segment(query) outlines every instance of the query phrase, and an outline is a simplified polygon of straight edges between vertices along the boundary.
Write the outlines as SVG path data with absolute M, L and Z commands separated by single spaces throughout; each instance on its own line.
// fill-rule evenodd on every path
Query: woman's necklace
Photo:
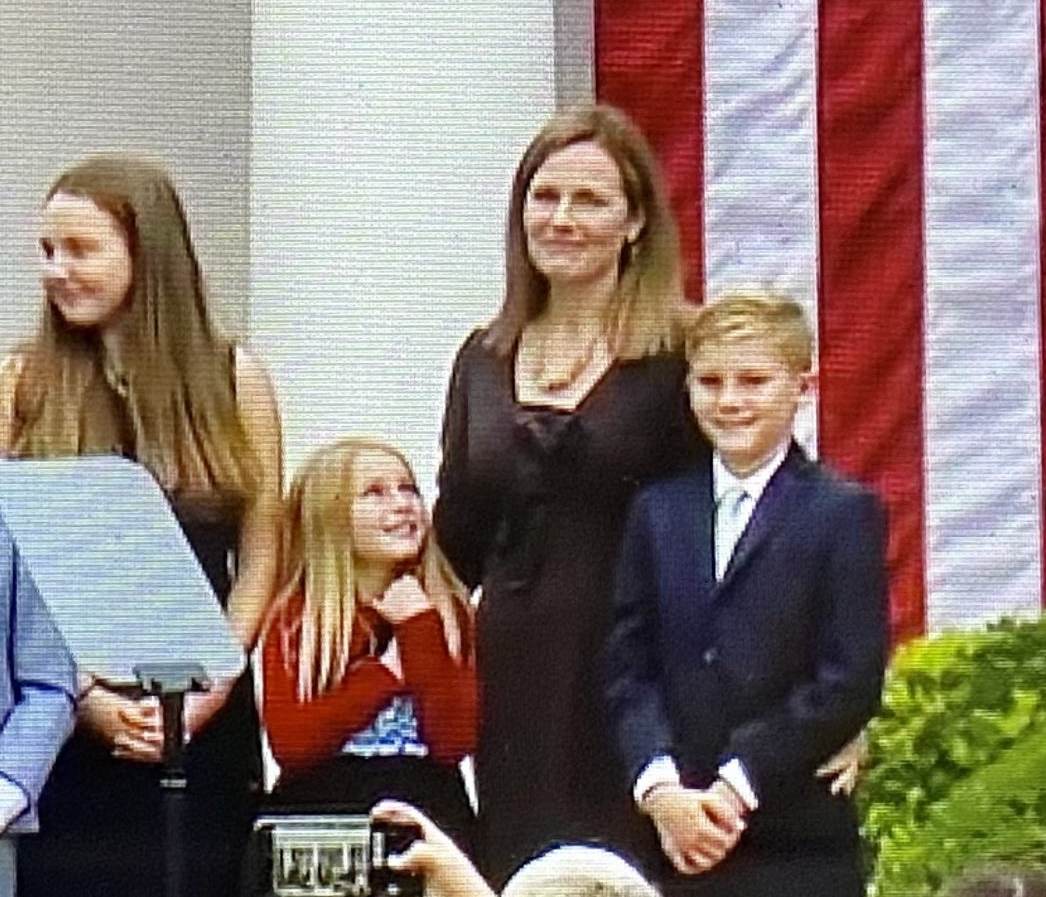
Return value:
M 551 334 L 546 334 L 539 344 L 534 371 L 534 381 L 542 391 L 552 393 L 561 392 L 573 386 L 591 365 L 600 341 L 604 339 L 602 332 L 597 330 L 583 343 L 580 351 L 553 351 Z

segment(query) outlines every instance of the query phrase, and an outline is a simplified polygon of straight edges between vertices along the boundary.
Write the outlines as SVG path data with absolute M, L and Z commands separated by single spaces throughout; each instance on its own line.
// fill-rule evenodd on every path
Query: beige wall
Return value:
M 4 0 L 0 7 L 0 350 L 6 351 L 14 341 L 32 331 L 40 305 L 36 256 L 37 211 L 44 191 L 62 169 L 89 152 L 120 149 L 144 152 L 165 162 L 183 195 L 209 289 L 224 320 L 237 330 L 246 320 L 248 267 L 248 175 L 250 127 L 250 70 L 251 0 Z

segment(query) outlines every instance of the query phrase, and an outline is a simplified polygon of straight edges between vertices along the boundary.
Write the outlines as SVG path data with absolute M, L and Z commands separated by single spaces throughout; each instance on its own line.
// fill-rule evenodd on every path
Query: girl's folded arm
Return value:
M 468 659 L 457 659 L 449 651 L 441 618 L 434 609 L 412 617 L 396 627 L 396 638 L 399 645 L 405 686 L 417 699 L 422 732 L 433 758 L 442 762 L 455 762 L 474 750 L 477 722 L 477 687 L 474 667 Z
M 368 656 L 351 663 L 340 682 L 305 701 L 300 700 L 297 693 L 296 670 L 286 664 L 279 637 L 266 638 L 263 653 L 264 675 L 264 717 L 274 756 L 284 768 L 305 767 L 322 761 L 335 754 L 350 736 L 366 727 L 394 695 L 403 691 L 403 684 L 378 660 Z

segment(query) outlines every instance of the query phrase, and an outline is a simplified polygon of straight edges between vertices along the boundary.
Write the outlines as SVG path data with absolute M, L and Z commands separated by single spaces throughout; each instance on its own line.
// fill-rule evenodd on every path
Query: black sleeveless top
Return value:
M 260 725 L 254 698 L 253 678 L 249 668 L 238 680 L 225 704 L 193 739 L 186 754 L 186 768 L 190 791 L 258 791 L 261 783 Z M 236 576 L 237 555 L 245 506 L 241 497 L 217 493 L 186 495 L 164 491 L 183 532 L 224 611 Z M 125 399 L 103 379 L 105 399 L 112 404 L 119 442 L 111 447 L 112 452 L 136 462 L 135 434 Z M 231 369 L 235 371 L 234 349 L 230 348 Z
M 224 706 L 193 739 L 187 753 L 187 770 L 190 790 L 204 787 L 209 791 L 258 791 L 261 781 L 261 757 L 258 713 L 255 706 L 253 677 L 249 668 L 239 678 Z M 225 610 L 235 571 L 235 562 L 243 511 L 234 506 L 227 507 L 216 517 L 210 507 L 204 512 L 190 503 L 172 498 L 171 503 L 179 522 L 221 605 Z
M 46 897 L 60 893 L 75 893 L 90 897 L 129 897 L 162 892 L 165 817 L 161 801 L 160 766 L 112 757 L 109 747 L 80 727 L 63 747 L 39 801 L 40 833 L 19 844 L 19 893 L 25 897 Z M 192 739 L 186 752 L 187 796 L 184 837 L 189 891 L 198 897 L 229 897 L 239 891 L 236 884 L 261 780 L 260 729 L 250 668 L 236 682 L 225 704 Z M 243 501 L 218 494 L 188 496 L 167 493 L 172 509 L 222 608 L 226 606 L 235 576 L 237 551 L 244 512 Z M 136 461 L 133 429 L 123 398 L 101 378 L 92 387 L 92 401 L 111 402 L 116 428 L 92 443 Z

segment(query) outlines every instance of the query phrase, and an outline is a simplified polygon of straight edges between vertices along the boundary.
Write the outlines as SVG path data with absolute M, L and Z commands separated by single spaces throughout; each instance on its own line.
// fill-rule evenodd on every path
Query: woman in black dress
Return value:
M 480 727 L 476 766 L 484 869 L 497 886 L 526 858 L 552 841 L 598 839 L 631 849 L 650 834 L 636 814 L 603 714 L 600 655 L 608 632 L 613 574 L 627 503 L 639 483 L 668 472 L 702 449 L 684 398 L 684 362 L 671 352 L 670 321 L 681 298 L 680 262 L 675 228 L 649 149 L 639 132 L 615 109 L 596 107 L 554 116 L 529 146 L 515 175 L 507 228 L 505 304 L 489 328 L 473 333 L 458 354 L 448 395 L 435 522 L 437 538 L 466 584 L 483 586 L 477 621 Z
M 0 448 L 10 457 L 37 458 L 113 452 L 142 462 L 162 486 L 238 637 L 248 649 L 257 637 L 275 575 L 281 468 L 279 426 L 273 393 L 265 371 L 248 353 L 217 336 L 208 317 L 199 272 L 180 201 L 162 170 L 132 158 L 108 156 L 90 159 L 65 173 L 49 191 L 43 210 L 40 242 L 46 303 L 38 336 L 7 359 L 0 380 Z M 82 670 L 77 730 L 61 754 L 40 803 L 41 832 L 20 844 L 19 895 L 67 894 L 127 897 L 162 893 L 163 852 L 158 780 L 162 730 L 155 700 L 111 689 Z M 234 893 L 260 775 L 258 724 L 250 675 L 245 676 L 194 707 L 189 715 L 194 730 L 187 757 L 188 789 L 186 843 L 189 893 L 222 897 Z
M 600 841 L 624 849 L 654 868 L 662 861 L 652 827 L 638 815 L 604 715 L 601 654 L 610 628 L 611 595 L 619 542 L 629 499 L 640 484 L 695 460 L 707 448 L 693 424 L 685 387 L 685 364 L 673 347 L 672 324 L 681 307 L 681 265 L 675 227 L 651 152 L 639 131 L 616 109 L 594 106 L 555 115 L 528 146 L 515 175 L 508 216 L 505 300 L 491 326 L 472 333 L 458 353 L 448 394 L 434 528 L 438 539 L 466 585 L 483 587 L 477 615 L 477 666 L 481 698 L 476 770 L 481 851 L 485 873 L 497 887 L 527 858 L 553 841 Z M 827 762 L 817 775 L 833 778 L 832 787 L 851 790 L 863 748 L 860 738 Z

